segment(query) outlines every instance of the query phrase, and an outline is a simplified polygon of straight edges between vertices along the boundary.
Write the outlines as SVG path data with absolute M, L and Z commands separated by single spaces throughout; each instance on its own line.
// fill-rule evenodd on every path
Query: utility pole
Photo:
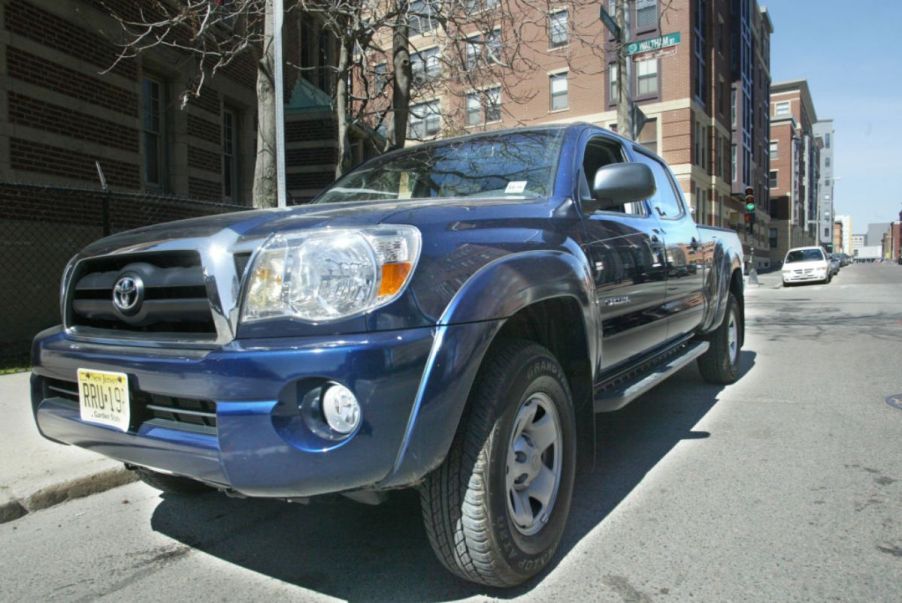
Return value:
M 631 62 L 626 55 L 626 48 L 630 37 L 629 12 L 626 0 L 615 0 L 615 21 L 621 32 L 621 37 L 618 41 L 617 72 L 617 87 L 618 91 L 617 112 L 617 121 L 618 133 L 622 136 L 632 139 L 633 135 L 631 108 L 631 92 L 630 87 L 631 77 Z
M 287 193 L 286 195 L 285 158 L 284 85 L 283 68 L 283 56 L 282 35 L 284 16 L 283 0 L 272 0 L 274 25 L 272 43 L 274 47 L 274 75 L 275 116 L 277 195 L 277 206 L 281 208 L 286 207 Z

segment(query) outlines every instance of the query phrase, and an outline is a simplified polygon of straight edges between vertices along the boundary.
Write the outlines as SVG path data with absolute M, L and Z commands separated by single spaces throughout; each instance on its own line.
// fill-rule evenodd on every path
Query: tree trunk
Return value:
M 335 113 L 337 125 L 337 155 L 335 171 L 335 179 L 342 177 L 349 142 L 348 121 L 348 73 L 351 56 L 351 50 L 348 46 L 352 41 L 342 40 L 340 44 L 335 87 Z
M 409 0 L 398 0 L 398 14 L 397 25 L 393 32 L 392 44 L 393 54 L 393 90 L 392 99 L 393 129 L 391 143 L 391 149 L 403 148 L 406 141 L 410 102 L 410 90 L 412 77 L 408 38 L 409 30 Z
M 257 144 L 253 188 L 253 207 L 258 208 L 276 207 L 277 203 L 276 144 L 275 102 L 283 102 L 283 99 L 275 99 L 274 79 L 273 36 L 273 23 L 272 0 L 267 0 L 264 37 L 262 53 L 258 60 L 256 89 L 257 95 Z

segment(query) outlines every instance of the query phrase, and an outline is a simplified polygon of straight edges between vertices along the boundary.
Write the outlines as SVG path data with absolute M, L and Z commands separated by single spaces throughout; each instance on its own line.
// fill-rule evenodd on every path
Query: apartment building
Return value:
M 818 214 L 817 210 L 820 157 L 819 141 L 813 130 L 817 117 L 809 88 L 805 79 L 772 84 L 770 106 L 770 164 L 769 180 L 771 204 L 771 258 L 776 262 L 782 261 L 788 248 L 815 244 L 817 237 Z
M 636 140 L 661 155 L 670 165 L 700 223 L 736 228 L 748 254 L 754 247 L 759 268 L 769 266 L 769 141 L 770 37 L 774 29 L 767 12 L 753 0 L 632 0 L 628 1 L 629 42 L 641 44 L 667 35 L 668 47 L 640 49 L 630 57 L 630 95 L 647 119 Z M 409 132 L 413 141 L 480 130 L 536 124 L 585 121 L 616 130 L 618 90 L 615 41 L 599 19 L 597 2 L 561 2 L 543 14 L 505 15 L 500 12 L 515 5 L 492 0 L 482 0 L 466 33 L 473 42 L 465 51 L 443 39 L 444 31 L 424 18 L 412 36 L 414 80 L 427 82 L 421 94 L 415 90 Z M 446 77 L 469 59 L 487 55 L 497 65 L 482 86 L 459 87 L 460 76 Z M 755 226 L 745 225 L 744 209 L 749 188 L 758 208 Z M 517 65 L 529 64 L 529 74 L 517 70 Z M 411 4 L 420 12 L 427 3 L 420 1 Z M 608 0 L 608 10 L 614 15 L 614 2 Z M 513 52 L 509 46 L 516 41 L 521 45 Z M 434 84 L 440 80 L 452 82 L 441 86 Z M 508 53 L 516 55 L 508 64 Z
M 833 236 L 832 228 L 834 212 L 834 173 L 835 164 L 834 157 L 835 133 L 832 119 L 823 119 L 814 124 L 813 129 L 814 134 L 820 148 L 817 211 L 818 244 L 824 246 L 829 249 L 833 241 Z

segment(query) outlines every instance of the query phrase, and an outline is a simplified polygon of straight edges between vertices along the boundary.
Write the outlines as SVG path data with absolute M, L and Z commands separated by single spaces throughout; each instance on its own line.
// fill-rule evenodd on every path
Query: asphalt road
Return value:
M 0 526 L 0 600 L 77 600 L 104 597 L 130 601 L 319 599 L 436 601 L 486 597 L 573 601 L 902 601 L 902 410 L 887 405 L 885 397 L 902 393 L 902 266 L 864 265 L 846 267 L 831 285 L 779 288 L 772 278 L 747 295 L 748 334 L 742 358 L 744 374 L 737 384 L 723 389 L 702 384 L 693 366 L 620 412 L 599 418 L 597 470 L 580 478 L 568 531 L 554 565 L 534 582 L 514 591 L 493 591 L 463 583 L 447 575 L 433 557 L 420 524 L 416 497 L 401 493 L 381 507 L 367 507 L 339 499 L 304 506 L 264 501 L 233 500 L 214 493 L 195 498 L 164 496 L 139 483 L 55 507 Z

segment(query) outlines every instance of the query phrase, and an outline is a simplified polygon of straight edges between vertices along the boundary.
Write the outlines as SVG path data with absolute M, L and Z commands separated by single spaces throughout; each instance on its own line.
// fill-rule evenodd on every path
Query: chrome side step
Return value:
M 608 412 L 618 410 L 656 386 L 706 352 L 710 344 L 706 341 L 689 344 L 687 348 L 678 355 L 632 382 L 611 391 L 605 391 L 596 396 L 594 402 L 594 412 Z

